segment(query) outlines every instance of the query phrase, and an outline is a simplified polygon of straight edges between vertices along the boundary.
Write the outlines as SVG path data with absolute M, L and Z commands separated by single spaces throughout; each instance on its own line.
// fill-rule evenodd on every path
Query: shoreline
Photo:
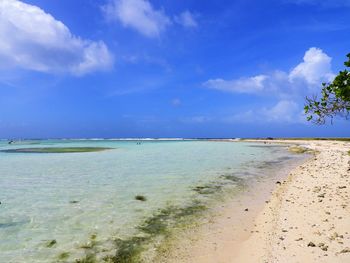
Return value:
M 350 174 L 348 170 L 350 159 L 349 153 L 350 143 L 338 141 L 268 140 L 244 140 L 248 142 L 275 144 L 300 145 L 315 151 L 315 155 L 309 158 L 301 164 L 287 171 L 279 184 L 271 185 L 265 200 L 257 200 L 247 194 L 241 201 L 233 201 L 220 209 L 219 214 L 202 223 L 197 230 L 186 232 L 177 238 L 177 242 L 167 256 L 162 256 L 160 262 L 197 262 L 201 263 L 218 262 L 337 262 L 350 262 L 350 230 L 349 191 L 350 186 L 349 182 Z M 250 203 L 248 211 L 241 209 Z M 266 184 L 260 186 L 267 188 Z
M 235 262 L 338 262 L 350 262 L 350 231 L 349 190 L 350 186 L 349 181 L 350 176 L 349 167 L 350 157 L 348 153 L 350 145 L 344 142 L 334 141 L 312 141 L 305 143 L 305 141 L 298 142 L 317 152 L 315 157 L 293 170 L 284 183 L 273 192 L 269 203 L 265 207 L 262 213 L 257 217 L 255 231 L 247 241 L 242 245 L 242 249 L 235 259 Z M 249 247 L 254 244 L 254 251 Z
M 237 254 L 242 243 L 249 238 L 254 227 L 255 219 L 263 209 L 274 189 L 277 182 L 285 180 L 291 170 L 313 157 L 310 155 L 303 154 L 286 162 L 281 162 L 277 164 L 269 164 L 261 170 L 262 176 L 253 179 L 248 185 L 246 189 L 233 198 L 229 198 L 212 209 L 208 214 L 198 221 L 194 228 L 187 229 L 172 237 L 173 240 L 167 250 L 160 254 L 155 262 L 162 262 L 173 263 L 178 262 L 187 263 L 198 262 L 202 263 L 221 262 L 232 262 L 233 257 Z M 264 145 L 261 147 L 275 147 L 272 145 Z

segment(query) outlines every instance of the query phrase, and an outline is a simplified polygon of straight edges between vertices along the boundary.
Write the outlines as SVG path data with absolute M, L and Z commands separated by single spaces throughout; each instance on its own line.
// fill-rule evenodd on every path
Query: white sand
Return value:
M 161 258 L 160 262 L 196 262 L 200 263 L 253 262 L 264 263 L 287 262 L 340 262 L 345 263 L 350 261 L 350 157 L 347 152 L 350 148 L 350 144 L 345 142 L 325 141 L 296 141 L 273 141 L 277 143 L 299 143 L 318 152 L 310 159 L 284 176 L 281 180 L 281 185 L 273 183 L 276 178 L 272 178 L 269 182 L 261 183 L 240 199 L 226 205 L 220 209 L 215 217 L 206 220 L 195 230 L 186 231 L 183 236 L 180 235 L 173 248 L 166 256 Z M 250 207 L 248 211 L 244 211 L 246 207 Z

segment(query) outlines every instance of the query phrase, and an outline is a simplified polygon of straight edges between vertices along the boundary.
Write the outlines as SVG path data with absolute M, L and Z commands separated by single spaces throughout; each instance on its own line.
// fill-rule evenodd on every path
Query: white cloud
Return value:
M 291 123 L 300 122 L 301 120 L 300 116 L 301 110 L 296 102 L 295 102 L 291 100 L 282 100 L 277 103 L 277 104 L 270 108 L 264 108 L 258 111 L 261 115 L 263 118 L 261 119 L 271 122 L 286 122 Z
M 306 121 L 303 115 L 302 110 L 296 102 L 292 100 L 279 100 L 275 105 L 268 107 L 264 107 L 251 109 L 247 111 L 223 118 L 223 122 L 233 123 L 237 122 L 250 123 L 302 123 Z
M 121 22 L 125 27 L 129 27 L 148 37 L 158 37 L 171 23 L 171 21 L 162 10 L 157 10 L 153 7 L 149 1 L 145 0 L 110 0 L 107 5 L 102 8 L 105 14 L 109 20 L 117 20 Z
M 198 26 L 197 22 L 194 15 L 190 11 L 186 10 L 178 15 L 171 18 L 161 9 L 154 8 L 149 0 L 109 0 L 106 5 L 102 6 L 102 10 L 109 21 L 118 21 L 125 27 L 131 28 L 137 31 L 146 37 L 155 38 L 160 36 L 170 25 L 174 24 L 174 22 L 186 28 L 194 28 Z
M 276 102 L 273 105 L 256 107 L 252 107 L 248 110 L 219 116 L 215 116 L 215 119 L 211 116 L 205 116 L 201 115 L 184 118 L 181 119 L 182 122 L 187 123 L 205 123 L 214 122 L 230 124 L 244 123 L 255 124 L 262 124 L 271 123 L 275 124 L 284 123 L 300 123 L 298 124 L 306 123 L 305 116 L 303 112 L 302 107 L 296 102 L 293 100 L 283 99 Z
M 305 92 L 305 87 L 311 89 L 319 86 L 323 82 L 330 82 L 335 76 L 331 69 L 331 58 L 320 49 L 316 48 L 311 48 L 305 52 L 303 61 L 292 69 L 290 72 L 286 72 L 278 70 L 272 72 L 272 73 L 230 80 L 218 79 L 211 79 L 203 83 L 205 87 L 228 92 L 239 93 L 248 93 L 286 97 L 293 96 Z
M 111 68 L 113 63 L 113 59 L 106 45 L 101 41 L 96 42 L 82 39 L 71 34 L 70 30 L 61 22 L 57 20 L 52 16 L 36 6 L 27 4 L 17 0 L 0 0 L 0 67 L 18 67 L 24 69 L 45 72 L 61 73 L 68 72 L 77 75 L 82 75 L 89 72 Z
M 249 77 L 245 78 L 241 78 L 233 80 L 216 79 L 211 79 L 204 83 L 206 87 L 223 91 L 231 92 L 244 93 L 255 93 L 263 91 L 265 87 L 264 82 L 267 80 L 268 76 L 264 75 L 259 75 L 257 76 Z
M 332 72 L 331 67 L 331 58 L 320 49 L 312 47 L 304 54 L 303 62 L 298 65 L 290 72 L 289 77 L 290 82 L 300 79 L 304 80 L 310 85 L 319 85 L 323 80 L 328 82 L 332 80 L 335 76 Z
M 176 22 L 183 26 L 187 28 L 194 28 L 198 26 L 198 24 L 193 14 L 187 10 L 186 10 L 179 15 L 174 18 Z
M 350 6 L 350 0 L 285 0 L 286 2 L 298 4 L 302 4 L 317 5 L 327 7 L 335 7 Z

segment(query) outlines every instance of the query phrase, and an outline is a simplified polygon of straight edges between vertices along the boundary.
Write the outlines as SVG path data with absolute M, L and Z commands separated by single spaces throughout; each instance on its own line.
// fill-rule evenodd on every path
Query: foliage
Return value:
M 318 100 L 317 96 L 313 96 L 313 98 L 306 98 L 306 104 L 304 108 L 306 114 L 308 114 L 307 120 L 312 121 L 318 124 L 324 124 L 327 118 L 333 119 L 333 117 L 337 116 L 341 116 L 347 119 L 349 115 L 350 111 L 350 72 L 346 68 L 344 71 L 340 71 L 338 75 L 335 78 L 333 82 L 329 83 L 323 83 L 321 93 L 322 97 Z M 348 61 L 344 63 L 346 67 L 350 67 L 350 53 L 346 56 L 348 57 Z

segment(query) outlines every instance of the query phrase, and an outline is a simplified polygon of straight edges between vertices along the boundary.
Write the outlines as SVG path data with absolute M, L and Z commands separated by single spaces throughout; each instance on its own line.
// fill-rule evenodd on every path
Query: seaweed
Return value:
M 220 176 L 220 179 L 224 179 L 217 182 L 214 182 L 204 185 L 197 186 L 193 188 L 191 189 L 201 195 L 212 195 L 221 192 L 228 183 L 227 181 L 236 185 L 237 184 L 242 184 L 243 186 L 243 179 L 231 174 L 225 174 Z
M 197 186 L 192 189 L 194 191 L 198 193 L 198 194 L 207 195 L 216 193 L 221 190 L 222 186 L 218 185 L 212 185 L 208 184 L 208 185 L 201 186 Z
M 235 183 L 239 183 L 239 184 L 243 183 L 244 180 L 242 178 L 229 174 L 225 174 L 227 175 L 221 175 L 221 178 Z
M 46 246 L 47 248 L 51 248 L 58 243 L 57 242 L 54 238 L 53 240 L 52 240 L 48 242 L 47 242 Z
M 142 262 L 143 257 L 149 246 L 153 244 L 158 244 L 156 247 L 157 251 L 162 248 L 163 244 L 175 233 L 174 230 L 180 228 L 180 229 L 188 227 L 192 223 L 195 218 L 208 209 L 208 208 L 204 200 L 198 199 L 194 199 L 188 204 L 182 207 L 173 205 L 169 205 L 162 209 L 157 210 L 153 215 L 144 219 L 136 228 L 138 230 L 138 234 L 124 239 L 118 238 L 114 240 L 115 247 L 116 251 L 114 255 L 106 255 L 102 260 L 103 262 L 118 263 L 131 263 Z M 199 194 L 210 195 L 221 192 L 225 186 L 235 184 L 243 185 L 244 180 L 231 174 L 226 174 L 219 177 L 221 180 L 206 185 L 198 186 L 191 189 Z M 91 263 L 96 259 L 96 255 L 100 252 L 94 247 L 97 243 L 93 240 L 97 237 L 93 235 L 89 238 L 92 240 L 81 248 L 88 249 L 86 257 L 76 262 L 79 263 Z M 143 202 L 146 198 L 138 194 L 135 199 Z
M 94 241 L 90 242 L 87 242 L 87 243 L 80 246 L 80 248 L 86 249 L 90 249 L 94 248 L 94 247 L 96 244 L 96 242 Z
M 168 223 L 167 222 L 171 217 L 172 211 L 171 213 L 170 209 L 166 208 L 167 209 L 162 209 L 159 213 L 152 216 L 146 219 L 138 228 L 140 231 L 150 235 L 153 236 L 160 234 L 166 234 L 167 230 Z
M 145 196 L 141 195 L 136 195 L 135 198 L 135 200 L 141 201 L 145 202 L 143 201 L 147 201 L 147 198 Z
M 125 240 L 119 239 L 115 240 L 116 245 L 118 249 L 116 255 L 109 259 L 112 259 L 112 262 L 117 263 L 127 263 L 140 262 L 141 254 L 144 250 L 144 245 L 149 242 L 151 238 L 149 237 L 139 237 L 135 236 Z
M 145 250 L 147 245 L 148 245 L 158 238 L 164 239 L 170 236 L 172 227 L 180 225 L 180 224 L 184 218 L 188 219 L 192 216 L 196 215 L 207 209 L 207 207 L 199 201 L 195 200 L 190 204 L 184 207 L 169 206 L 163 209 L 158 210 L 157 212 L 150 217 L 146 218 L 137 228 L 140 232 L 142 236 L 133 236 L 126 239 L 117 239 L 114 241 L 116 246 L 117 251 L 114 256 L 107 256 L 103 258 L 103 261 L 117 263 L 134 263 L 142 261 L 142 254 Z M 83 261 L 76 261 L 79 263 L 89 263 L 92 261 L 87 261 L 86 257 Z
M 92 254 L 88 254 L 84 259 L 76 259 L 75 262 L 78 263 L 94 263 L 98 262 L 96 260 L 96 255 Z
M 312 153 L 312 150 L 304 147 L 298 146 L 291 146 L 288 148 L 288 152 L 289 151 L 293 153 L 300 154 L 308 153 Z
M 199 201 L 195 200 L 189 205 L 184 208 L 181 208 L 176 212 L 174 217 L 177 219 L 185 217 L 188 217 L 196 215 L 206 210 L 207 208 L 206 206 Z
M 69 258 L 70 254 L 67 252 L 63 252 L 59 254 L 58 257 L 59 260 L 65 260 Z

